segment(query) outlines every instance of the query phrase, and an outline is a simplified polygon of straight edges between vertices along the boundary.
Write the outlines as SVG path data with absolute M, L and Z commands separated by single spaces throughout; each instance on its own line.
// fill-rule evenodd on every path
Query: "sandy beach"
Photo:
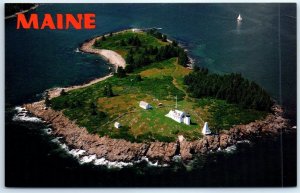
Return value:
M 116 52 L 111 50 L 101 49 L 97 49 L 93 48 L 93 46 L 96 40 L 100 39 L 102 37 L 97 37 L 93 39 L 92 39 L 87 42 L 83 43 L 80 49 L 83 52 L 90 53 L 99 55 L 100 56 L 106 60 L 107 60 L 107 62 L 115 66 L 115 69 L 117 69 L 117 67 L 121 67 L 125 68 L 126 64 L 125 60 L 124 59 L 121 55 Z

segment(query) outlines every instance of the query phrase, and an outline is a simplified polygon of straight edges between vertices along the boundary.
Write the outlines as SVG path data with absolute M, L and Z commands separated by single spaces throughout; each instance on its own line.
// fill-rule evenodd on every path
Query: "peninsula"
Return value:
M 52 124 L 55 135 L 63 136 L 65 142 L 73 148 L 86 150 L 85 155 L 94 155 L 98 158 L 103 157 L 111 161 L 123 161 L 127 162 L 139 159 L 144 156 L 162 162 L 170 162 L 174 156 L 180 154 L 183 160 L 189 160 L 196 154 L 227 148 L 241 140 L 264 135 L 275 135 L 290 128 L 288 119 L 283 118 L 283 109 L 274 103 L 270 97 L 263 89 L 253 82 L 247 80 L 238 74 L 220 75 L 211 73 L 206 69 L 196 67 L 192 70 L 186 51 L 174 40 L 169 40 L 167 36 L 154 29 L 143 30 L 137 29 L 129 29 L 96 37 L 86 41 L 81 45 L 80 50 L 87 53 L 98 54 L 114 66 L 115 71 L 105 77 L 94 80 L 87 84 L 62 88 L 49 89 L 45 99 L 31 104 L 24 104 L 25 108 L 35 115 Z M 201 132 L 205 122 L 208 122 L 212 134 L 206 135 Z

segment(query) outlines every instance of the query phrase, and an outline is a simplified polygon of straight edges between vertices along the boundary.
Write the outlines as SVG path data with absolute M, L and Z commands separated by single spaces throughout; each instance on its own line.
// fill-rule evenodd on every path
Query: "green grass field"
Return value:
M 90 133 L 97 133 L 102 136 L 107 135 L 113 138 L 122 138 L 127 140 L 139 142 L 144 141 L 175 141 L 178 135 L 182 135 L 189 140 L 198 139 L 202 137 L 201 131 L 205 121 L 209 122 L 211 129 L 216 132 L 219 128 L 227 129 L 234 125 L 242 123 L 247 123 L 264 117 L 267 113 L 248 109 L 244 109 L 234 104 L 229 104 L 222 100 L 204 98 L 200 99 L 191 98 L 186 92 L 185 86 L 183 83 L 183 77 L 192 71 L 177 64 L 177 57 L 159 62 L 153 63 L 135 70 L 133 73 L 129 74 L 124 78 L 113 77 L 85 88 L 74 90 L 51 100 L 51 104 L 52 108 L 63 111 L 66 116 L 75 121 L 79 125 L 87 128 Z M 186 112 L 191 115 L 191 125 L 180 124 L 165 116 L 170 110 L 175 108 L 175 95 L 178 99 L 178 109 Z M 127 32 L 114 35 L 110 37 L 102 44 L 103 48 L 114 50 L 119 52 L 126 53 L 129 48 L 120 47 L 117 42 L 121 39 L 137 34 L 131 32 Z M 165 43 L 151 36 L 144 33 L 138 33 L 144 43 L 158 46 Z M 111 83 L 114 97 L 105 97 L 103 93 L 104 86 L 108 83 Z M 149 110 L 145 110 L 139 107 L 139 101 L 146 101 L 152 105 L 153 109 Z M 122 127 L 118 129 L 113 127 L 116 121 L 121 123 Z M 135 79 L 138 74 L 143 78 L 140 82 Z

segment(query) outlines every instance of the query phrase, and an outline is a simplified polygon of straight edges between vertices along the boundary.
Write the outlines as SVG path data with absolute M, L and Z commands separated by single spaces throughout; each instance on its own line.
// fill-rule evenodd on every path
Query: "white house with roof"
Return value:
M 182 111 L 176 110 L 170 110 L 168 114 L 166 116 L 174 120 L 179 123 L 183 123 L 187 125 L 190 125 L 190 115 Z
M 115 128 L 120 128 L 121 126 L 122 125 L 118 122 L 115 122 L 114 125 Z
M 211 134 L 211 130 L 209 129 L 208 124 L 206 121 L 203 127 L 202 132 L 203 135 L 207 135 Z
M 144 101 L 140 101 L 139 106 L 144 109 L 147 110 L 152 108 L 152 106 L 148 103 Z

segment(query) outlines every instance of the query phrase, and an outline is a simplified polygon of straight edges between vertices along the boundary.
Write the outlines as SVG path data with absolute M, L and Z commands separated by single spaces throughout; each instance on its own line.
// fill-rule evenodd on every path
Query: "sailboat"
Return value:
M 239 14 L 237 18 L 237 21 L 242 21 L 242 18 L 240 14 Z

